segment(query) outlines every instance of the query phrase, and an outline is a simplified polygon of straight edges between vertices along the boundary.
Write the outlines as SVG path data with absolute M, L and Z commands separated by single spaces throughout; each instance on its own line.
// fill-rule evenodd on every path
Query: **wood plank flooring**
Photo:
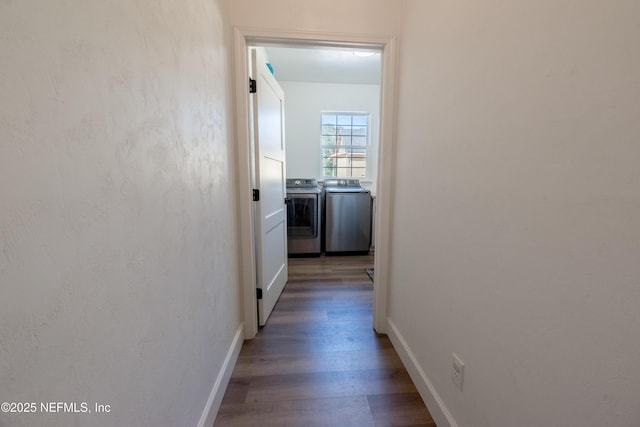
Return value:
M 372 328 L 372 284 L 364 269 L 373 266 L 373 256 L 350 256 L 289 259 L 289 280 L 268 322 L 255 339 L 244 343 L 214 426 L 350 426 L 414 426 L 435 427 L 434 422 L 387 337 L 375 333 Z

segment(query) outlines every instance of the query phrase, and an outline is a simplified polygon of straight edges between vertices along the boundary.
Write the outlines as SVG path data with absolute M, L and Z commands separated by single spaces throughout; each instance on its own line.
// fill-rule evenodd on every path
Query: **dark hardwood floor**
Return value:
M 375 333 L 372 328 L 372 284 L 364 269 L 373 266 L 373 256 L 349 256 L 344 257 L 298 258 L 289 260 L 289 281 L 266 325 L 255 339 L 244 343 L 214 426 L 436 426 L 387 337 Z

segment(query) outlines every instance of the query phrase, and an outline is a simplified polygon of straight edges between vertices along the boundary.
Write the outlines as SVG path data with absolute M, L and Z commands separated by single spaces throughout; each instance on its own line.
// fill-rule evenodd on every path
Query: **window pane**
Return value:
M 325 135 L 336 135 L 337 129 L 334 125 L 327 124 L 323 124 L 322 127 L 322 134 Z
M 338 149 L 326 148 L 324 149 L 323 150 L 323 158 L 328 158 L 336 154 L 337 150 Z
M 325 145 L 335 145 L 335 141 L 336 141 L 335 137 L 331 136 L 323 136 L 322 139 L 322 144 Z
M 335 125 L 337 122 L 337 116 L 334 114 L 323 114 L 321 119 L 321 123 L 324 125 L 325 124 Z
M 351 145 L 352 143 L 352 139 L 351 135 L 343 135 L 341 138 L 341 144 L 339 145 Z
M 344 136 L 348 136 L 352 134 L 352 128 L 349 126 L 344 126 L 340 128 L 340 133 Z
M 336 171 L 336 176 L 339 177 L 351 177 L 351 172 L 350 168 L 338 168 Z
M 352 145 L 361 146 L 366 146 L 367 144 L 367 137 L 365 136 L 353 136 L 352 139 Z
M 355 135 L 363 135 L 363 136 L 367 135 L 367 129 L 366 127 L 354 126 L 351 131 L 352 134 Z
M 356 126 L 363 126 L 365 127 L 365 129 L 368 124 L 368 116 L 366 115 L 354 115 L 353 118 L 353 125 Z
M 338 115 L 338 125 L 346 125 L 351 126 L 352 122 L 352 116 L 350 115 Z

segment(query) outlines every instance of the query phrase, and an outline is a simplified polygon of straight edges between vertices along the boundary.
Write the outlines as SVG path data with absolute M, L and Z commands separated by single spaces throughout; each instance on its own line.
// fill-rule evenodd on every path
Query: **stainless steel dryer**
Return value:
M 315 179 L 286 179 L 287 193 L 287 219 L 288 253 L 289 257 L 300 256 L 320 256 L 322 239 L 321 226 L 322 202 L 322 193 Z
M 372 199 L 369 190 L 362 188 L 358 179 L 328 179 L 324 181 L 325 204 L 325 255 L 350 254 L 368 254 L 371 245 L 372 217 Z

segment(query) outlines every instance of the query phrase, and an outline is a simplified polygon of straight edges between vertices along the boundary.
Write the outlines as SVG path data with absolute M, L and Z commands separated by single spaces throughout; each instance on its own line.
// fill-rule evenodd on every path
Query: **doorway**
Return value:
M 256 309 L 256 291 L 255 242 L 253 237 L 254 223 L 252 212 L 252 152 L 249 122 L 249 89 L 248 80 L 249 70 L 247 55 L 248 47 L 268 44 L 286 46 L 312 46 L 342 48 L 376 51 L 381 53 L 382 76 L 380 84 L 380 118 L 379 159 L 377 163 L 376 196 L 377 218 L 375 228 L 375 274 L 373 312 L 374 310 L 373 328 L 379 333 L 386 333 L 387 325 L 388 249 L 389 245 L 393 156 L 395 85 L 396 42 L 394 37 L 367 37 L 297 32 L 283 32 L 235 28 L 234 38 L 236 93 L 236 108 L 238 148 L 239 220 L 240 234 L 242 296 L 243 302 L 245 339 L 252 339 L 258 331 Z

